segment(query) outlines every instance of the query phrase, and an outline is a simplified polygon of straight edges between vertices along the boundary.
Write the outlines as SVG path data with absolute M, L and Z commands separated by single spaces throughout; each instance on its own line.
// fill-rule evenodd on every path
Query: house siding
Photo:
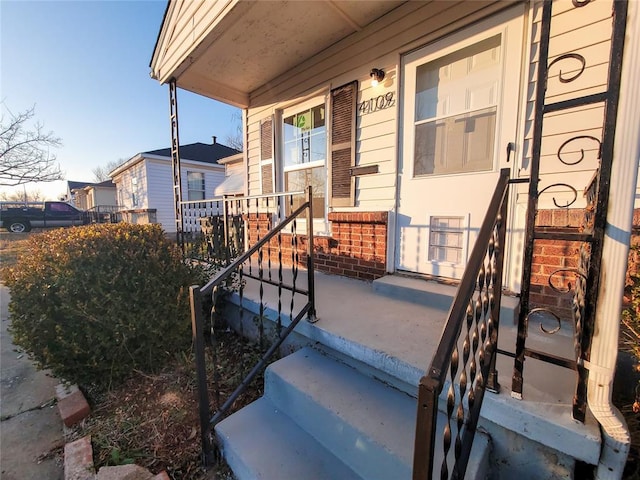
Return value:
M 399 69 L 400 54 L 427 43 L 511 4 L 510 2 L 410 2 L 401 6 L 358 33 L 354 34 L 270 83 L 267 87 L 259 89 L 251 95 L 251 104 L 256 106 L 248 109 L 248 178 L 249 194 L 261 194 L 259 163 L 260 122 L 276 112 L 317 95 L 328 95 L 331 88 L 359 79 L 358 103 L 391 93 L 394 97 L 393 106 L 363 115 L 357 114 L 356 145 L 356 166 L 378 165 L 378 173 L 356 178 L 355 207 L 384 211 L 395 207 L 399 96 Z M 372 65 L 386 72 L 385 80 L 376 88 L 371 88 L 369 74 Z M 377 48 L 370 48 L 373 40 Z
M 319 256 L 318 268 L 323 271 L 361 278 L 372 279 L 384 275 L 388 266 L 389 239 L 395 235 L 389 228 L 389 211 L 395 210 L 396 200 L 399 126 L 401 86 L 400 81 L 400 67 L 401 55 L 514 4 L 514 2 L 408 2 L 361 31 L 349 37 L 271 82 L 267 87 L 258 89 L 251 96 L 251 106 L 247 111 L 247 168 L 248 194 L 253 195 L 262 193 L 260 161 L 260 124 L 273 116 L 275 120 L 274 131 L 276 138 L 280 135 L 281 111 L 318 96 L 328 97 L 332 89 L 353 81 L 358 80 L 357 103 L 393 96 L 383 109 L 357 113 L 355 152 L 357 166 L 377 165 L 378 173 L 355 177 L 355 199 L 351 206 L 330 208 L 328 218 L 331 225 L 329 238 L 316 237 Z M 371 86 L 369 71 L 373 67 L 385 70 L 385 79 L 376 87 Z M 369 258 L 370 241 L 357 237 L 356 232 L 375 235 L 375 258 Z M 276 190 L 282 191 L 282 170 L 276 167 Z M 279 143 L 276 139 L 275 163 L 278 167 L 281 163 Z M 367 218 L 381 218 L 374 228 Z M 350 217 L 347 221 L 341 217 L 342 213 Z M 376 48 L 371 48 L 374 41 Z
M 116 185 L 116 197 L 118 205 L 123 209 L 133 209 L 148 208 L 147 183 L 147 174 L 145 161 L 143 160 L 138 162 L 119 174 L 113 177 L 113 180 Z M 136 178 L 137 186 L 137 200 L 134 205 L 133 179 Z
M 169 233 L 176 233 L 173 188 L 173 175 L 170 161 L 166 160 L 146 160 L 147 166 L 147 174 L 149 187 L 148 191 L 149 197 L 149 205 L 156 209 L 156 222 L 160 224 L 165 231 Z M 186 179 L 183 180 L 183 192 L 186 192 Z M 187 176 L 182 168 L 183 176 Z
M 124 220 L 134 223 L 159 223 L 167 233 L 176 233 L 173 188 L 173 174 L 170 160 L 145 158 L 113 177 L 113 181 L 116 185 L 118 205 L 121 211 L 130 211 L 129 215 L 123 216 Z M 205 174 L 205 198 L 212 198 L 214 189 L 225 179 L 224 167 L 216 165 L 208 167 L 204 164 L 182 159 L 181 166 L 182 190 L 186 198 L 188 189 L 187 182 L 187 171 L 201 172 Z M 137 187 L 138 199 L 137 204 L 133 204 L 132 178 L 137 178 Z
M 91 189 L 89 203 L 90 203 L 89 208 L 93 207 L 102 206 L 114 206 L 117 204 L 116 197 L 116 188 L 101 188 L 97 187 Z
M 546 114 L 543 123 L 539 179 L 539 191 L 553 184 L 565 183 L 577 188 L 577 197 L 565 186 L 554 187 L 539 196 L 536 227 L 562 229 L 566 231 L 579 231 L 584 225 L 584 208 L 586 201 L 582 193 L 590 182 L 599 164 L 597 142 L 586 140 L 572 142 L 562 149 L 561 158 L 572 165 L 563 164 L 558 157 L 560 147 L 568 140 L 578 135 L 586 135 L 601 139 L 603 130 L 604 108 L 601 103 Z M 549 68 L 545 103 L 549 104 L 605 91 L 607 87 L 613 0 L 602 0 L 588 3 L 585 7 L 575 8 L 570 1 L 553 2 L 549 50 L 549 65 L 565 53 L 578 53 L 587 61 L 584 71 L 575 81 L 560 82 L 560 75 L 565 78 L 578 74 L 582 63 L 575 59 L 560 60 Z M 534 244 L 531 283 L 531 307 L 549 307 L 563 318 L 571 318 L 574 275 L 566 271 L 555 273 L 560 269 L 577 268 L 581 243 L 556 240 L 536 240 Z M 534 1 L 530 9 L 532 20 L 528 51 L 529 60 L 524 113 L 524 143 L 517 175 L 528 178 L 531 166 L 535 109 L 535 98 L 542 13 L 542 1 Z M 527 196 L 527 185 L 520 185 L 517 190 L 514 232 L 524 231 Z M 521 275 L 520 264 L 512 261 L 511 268 L 513 278 Z M 515 233 L 513 245 L 524 241 L 521 234 Z M 557 208 L 555 202 L 560 205 L 571 203 L 571 208 Z M 582 148 L 585 158 L 578 163 Z M 560 290 L 552 288 L 550 282 Z
M 167 233 L 176 233 L 172 175 L 173 176 L 170 160 L 147 159 L 147 172 L 149 188 L 149 204 L 157 210 L 157 221 Z M 187 172 L 199 172 L 205 174 L 205 195 L 207 199 L 213 198 L 213 191 L 225 178 L 224 168 L 220 166 L 207 168 L 201 164 L 182 159 L 181 164 L 181 178 L 183 197 L 183 201 L 187 200 L 188 187 L 187 182 Z
M 171 17 L 171 21 L 162 32 L 159 51 L 162 52 L 158 66 L 160 76 L 164 76 L 166 72 L 170 72 L 178 66 L 215 26 L 221 14 L 236 2 L 232 1 L 181 1 L 170 3 L 167 19 Z

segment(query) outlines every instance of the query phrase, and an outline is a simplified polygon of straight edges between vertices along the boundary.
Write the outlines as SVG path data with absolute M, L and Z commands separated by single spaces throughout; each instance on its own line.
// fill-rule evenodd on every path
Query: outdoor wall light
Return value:
M 371 85 L 374 87 L 378 85 L 385 77 L 385 72 L 381 69 L 373 68 L 370 73 L 371 81 Z

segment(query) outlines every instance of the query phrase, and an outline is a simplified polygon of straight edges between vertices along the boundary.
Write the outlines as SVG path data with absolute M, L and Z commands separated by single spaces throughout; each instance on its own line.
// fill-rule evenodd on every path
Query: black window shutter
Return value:
M 273 145 L 274 141 L 273 130 L 273 118 L 269 118 L 261 122 L 260 129 L 260 159 L 261 181 L 261 186 L 262 194 L 274 193 L 274 178 L 273 159 L 274 157 L 273 152 L 274 150 Z
M 331 206 L 353 206 L 355 198 L 355 181 L 350 172 L 351 167 L 355 166 L 356 124 L 358 82 L 354 81 L 331 91 L 331 136 L 330 157 L 331 193 L 330 191 Z

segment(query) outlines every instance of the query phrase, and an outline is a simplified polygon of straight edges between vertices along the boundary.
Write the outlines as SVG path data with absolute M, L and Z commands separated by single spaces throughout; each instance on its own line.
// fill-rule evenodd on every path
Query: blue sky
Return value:
M 35 105 L 36 119 L 62 139 L 63 146 L 54 152 L 68 180 L 93 181 L 92 169 L 113 160 L 127 159 L 140 152 L 168 147 L 170 143 L 168 88 L 149 77 L 149 64 L 166 6 L 166 0 L 126 1 L 12 1 L 0 0 L 0 97 L 2 112 L 6 116 L 6 107 L 15 114 Z M 207 98 L 179 90 L 178 97 L 181 144 L 197 142 L 209 143 L 213 134 L 221 141 L 235 130 L 233 115 L 236 109 Z M 38 189 L 45 197 L 54 198 L 66 190 L 64 181 L 50 184 L 27 185 L 27 190 Z

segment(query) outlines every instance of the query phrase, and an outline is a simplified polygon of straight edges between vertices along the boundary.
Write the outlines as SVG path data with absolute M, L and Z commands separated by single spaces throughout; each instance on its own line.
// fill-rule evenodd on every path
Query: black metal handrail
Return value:
M 270 359 L 305 315 L 312 322 L 316 320 L 314 281 L 313 228 L 313 196 L 310 186 L 306 193 L 306 201 L 294 210 L 253 245 L 217 273 L 202 287 L 196 285 L 190 287 L 190 298 L 198 388 L 201 437 L 204 464 L 211 464 L 215 459 L 212 432 L 216 424 L 222 421 L 236 401 L 246 390 L 252 381 L 267 365 Z M 280 318 L 278 318 L 278 338 L 264 354 L 229 397 L 211 417 L 206 375 L 204 330 L 206 315 L 203 298 L 211 294 L 212 305 L 211 316 L 215 313 L 216 303 L 221 288 L 236 271 L 240 277 L 240 298 L 242 303 L 243 276 L 260 280 L 260 317 L 264 314 L 263 298 L 262 282 L 277 286 L 279 296 L 283 290 L 290 290 L 292 294 L 299 293 L 307 296 L 307 302 L 294 317 L 292 296 L 291 322 L 284 330 L 280 329 Z M 280 273 L 278 281 L 272 281 L 270 272 L 266 278 L 262 266 L 264 246 L 270 249 L 271 241 L 281 234 L 287 226 L 292 225 L 292 252 L 296 250 L 298 245 L 295 233 L 295 222 L 302 214 L 306 214 L 307 249 L 306 253 L 307 281 L 307 290 L 296 287 L 295 280 L 297 275 L 296 256 L 292 253 L 293 285 L 287 285 L 283 281 L 281 260 L 279 264 Z M 242 266 L 258 254 L 258 275 L 245 274 Z M 241 203 L 247 198 L 234 198 L 233 201 Z M 282 258 L 281 250 L 277 254 Z
M 485 217 L 447 319 L 438 347 L 428 370 L 419 382 L 413 473 L 413 480 L 431 479 L 433 474 L 438 407 L 438 398 L 449 378 L 446 405 L 447 422 L 443 430 L 444 459 L 441 466 L 440 479 L 463 479 L 469 458 L 485 390 L 499 391 L 495 366 L 500 312 L 509 179 L 509 169 L 502 169 Z M 453 465 L 449 476 L 449 451 L 454 434 Z M 456 421 L 452 428 L 451 420 L 455 409 Z M 460 335 L 465 327 L 464 338 Z M 459 352 L 461 346 L 462 359 Z

